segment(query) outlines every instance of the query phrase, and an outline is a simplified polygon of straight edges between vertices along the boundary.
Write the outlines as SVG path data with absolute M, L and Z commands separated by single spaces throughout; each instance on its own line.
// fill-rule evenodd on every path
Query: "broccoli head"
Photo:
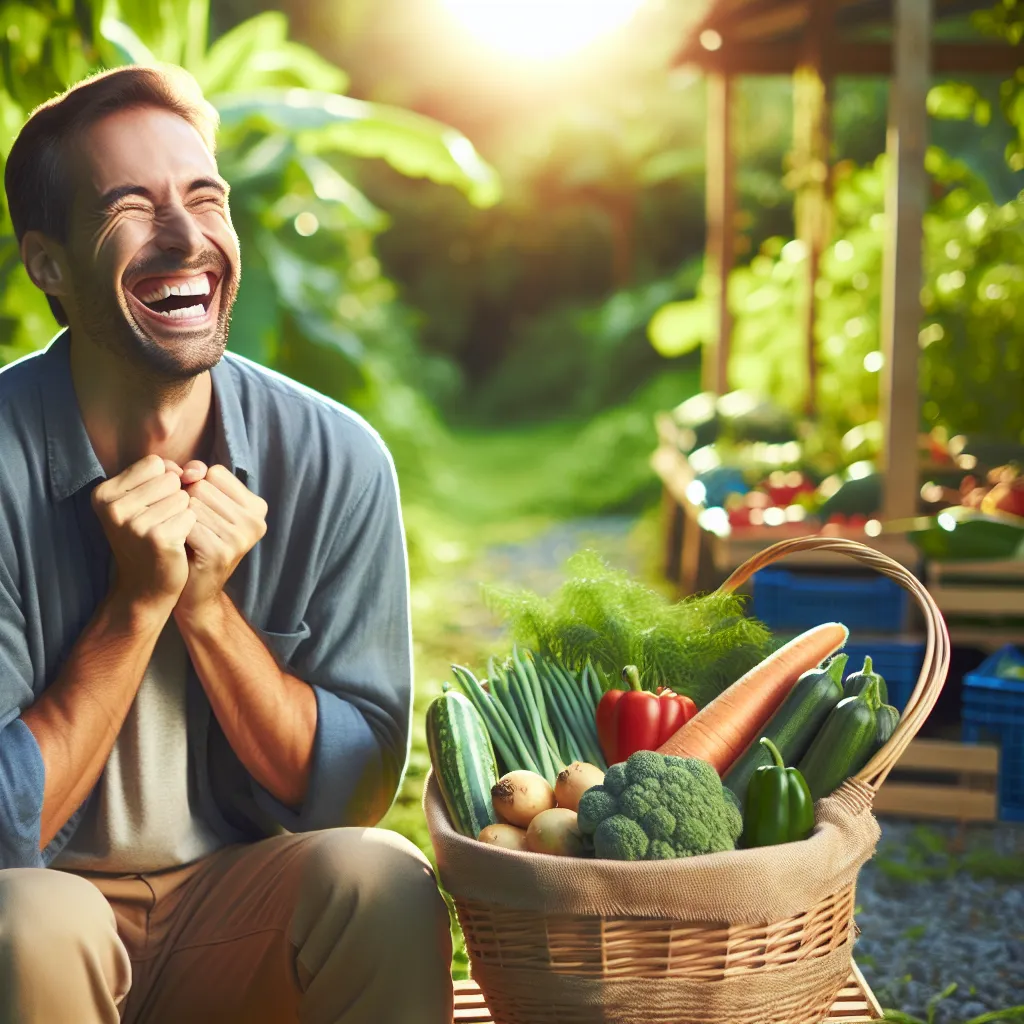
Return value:
M 577 822 L 583 835 L 592 836 L 596 857 L 623 860 L 666 859 L 733 850 L 744 826 L 737 802 L 728 796 L 714 767 L 703 760 L 661 755 L 651 750 L 634 753 L 627 761 L 609 767 L 604 784 L 590 789 L 580 799 Z

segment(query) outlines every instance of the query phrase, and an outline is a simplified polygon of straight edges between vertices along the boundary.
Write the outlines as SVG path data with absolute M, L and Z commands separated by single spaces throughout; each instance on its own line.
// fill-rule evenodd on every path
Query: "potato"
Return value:
M 604 772 L 592 764 L 576 761 L 560 772 L 556 779 L 555 794 L 558 807 L 577 811 L 580 798 L 587 790 L 604 782 Z
M 493 809 L 504 822 L 525 829 L 537 814 L 544 810 L 555 807 L 555 795 L 553 789 L 544 778 L 533 772 L 525 770 L 517 770 L 506 773 L 491 790 Z
M 563 808 L 553 808 L 541 812 L 532 820 L 526 834 L 526 846 L 532 852 L 563 856 L 581 856 L 583 851 L 583 840 L 578 828 L 576 812 Z
M 497 824 L 487 826 L 481 831 L 478 838 L 480 842 L 506 849 L 523 851 L 527 850 L 526 839 L 526 830 L 507 824 Z

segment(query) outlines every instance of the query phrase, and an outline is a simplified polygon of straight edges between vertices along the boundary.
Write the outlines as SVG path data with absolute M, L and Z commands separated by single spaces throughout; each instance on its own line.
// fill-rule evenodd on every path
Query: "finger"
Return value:
M 198 521 L 198 518 L 185 538 L 185 544 L 191 549 L 208 557 L 214 557 L 218 554 L 226 554 L 230 549 L 220 537 L 204 523 Z
M 229 496 L 205 479 L 188 486 L 187 490 L 191 497 L 195 498 L 217 513 L 227 522 L 233 524 L 240 524 L 246 515 L 246 510 Z
M 161 477 L 148 481 L 117 499 L 106 508 L 106 515 L 115 526 L 123 526 L 151 506 L 176 493 L 183 493 L 178 477 L 172 472 L 165 472 Z
M 166 471 L 175 473 L 180 478 L 182 474 L 182 468 L 172 460 L 166 458 L 163 460 Z
M 195 516 L 191 509 L 186 509 L 153 527 L 150 536 L 163 548 L 179 548 L 185 545 L 187 538 L 195 526 Z
M 185 466 L 183 470 L 182 483 L 185 487 L 204 478 L 208 472 L 208 468 L 206 464 L 199 460 L 190 460 Z
M 203 525 L 225 542 L 230 543 L 237 532 L 237 527 L 232 523 L 224 518 L 220 514 L 194 495 L 189 499 L 189 505 L 196 515 L 197 523 Z
M 205 478 L 215 487 L 240 505 L 248 506 L 256 495 L 245 486 L 228 468 L 218 464 L 210 467 Z
M 133 489 L 151 480 L 159 477 L 166 472 L 164 461 L 160 456 L 152 454 L 136 462 L 117 475 L 102 482 L 93 491 L 93 505 L 109 504 Z
M 187 495 L 183 490 L 178 490 L 143 509 L 129 521 L 130 529 L 138 536 L 142 536 L 167 521 L 178 516 L 189 507 L 189 500 Z

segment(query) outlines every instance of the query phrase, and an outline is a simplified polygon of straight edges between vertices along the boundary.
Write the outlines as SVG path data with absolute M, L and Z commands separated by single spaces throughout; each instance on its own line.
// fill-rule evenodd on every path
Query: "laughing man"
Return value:
M 408 757 L 412 691 L 406 555 L 393 466 L 377 435 L 339 404 L 224 350 L 241 271 L 239 245 L 215 156 L 216 113 L 181 69 L 130 67 L 93 77 L 34 111 L 14 144 L 4 172 L 7 198 L 24 265 L 64 328 L 46 349 L 0 370 L 0 1024 L 451 1024 L 448 916 L 427 862 L 407 840 L 375 827 L 395 797 Z

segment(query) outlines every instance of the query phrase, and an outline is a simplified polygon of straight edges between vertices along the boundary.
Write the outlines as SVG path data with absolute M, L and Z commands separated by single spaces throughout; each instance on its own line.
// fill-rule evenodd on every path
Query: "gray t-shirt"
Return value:
M 76 870 L 125 873 L 150 872 L 191 863 L 224 845 L 201 816 L 189 763 L 186 710 L 186 689 L 189 654 L 172 615 L 159 637 L 140 686 L 79 827 L 61 853 L 53 860 L 53 867 Z

